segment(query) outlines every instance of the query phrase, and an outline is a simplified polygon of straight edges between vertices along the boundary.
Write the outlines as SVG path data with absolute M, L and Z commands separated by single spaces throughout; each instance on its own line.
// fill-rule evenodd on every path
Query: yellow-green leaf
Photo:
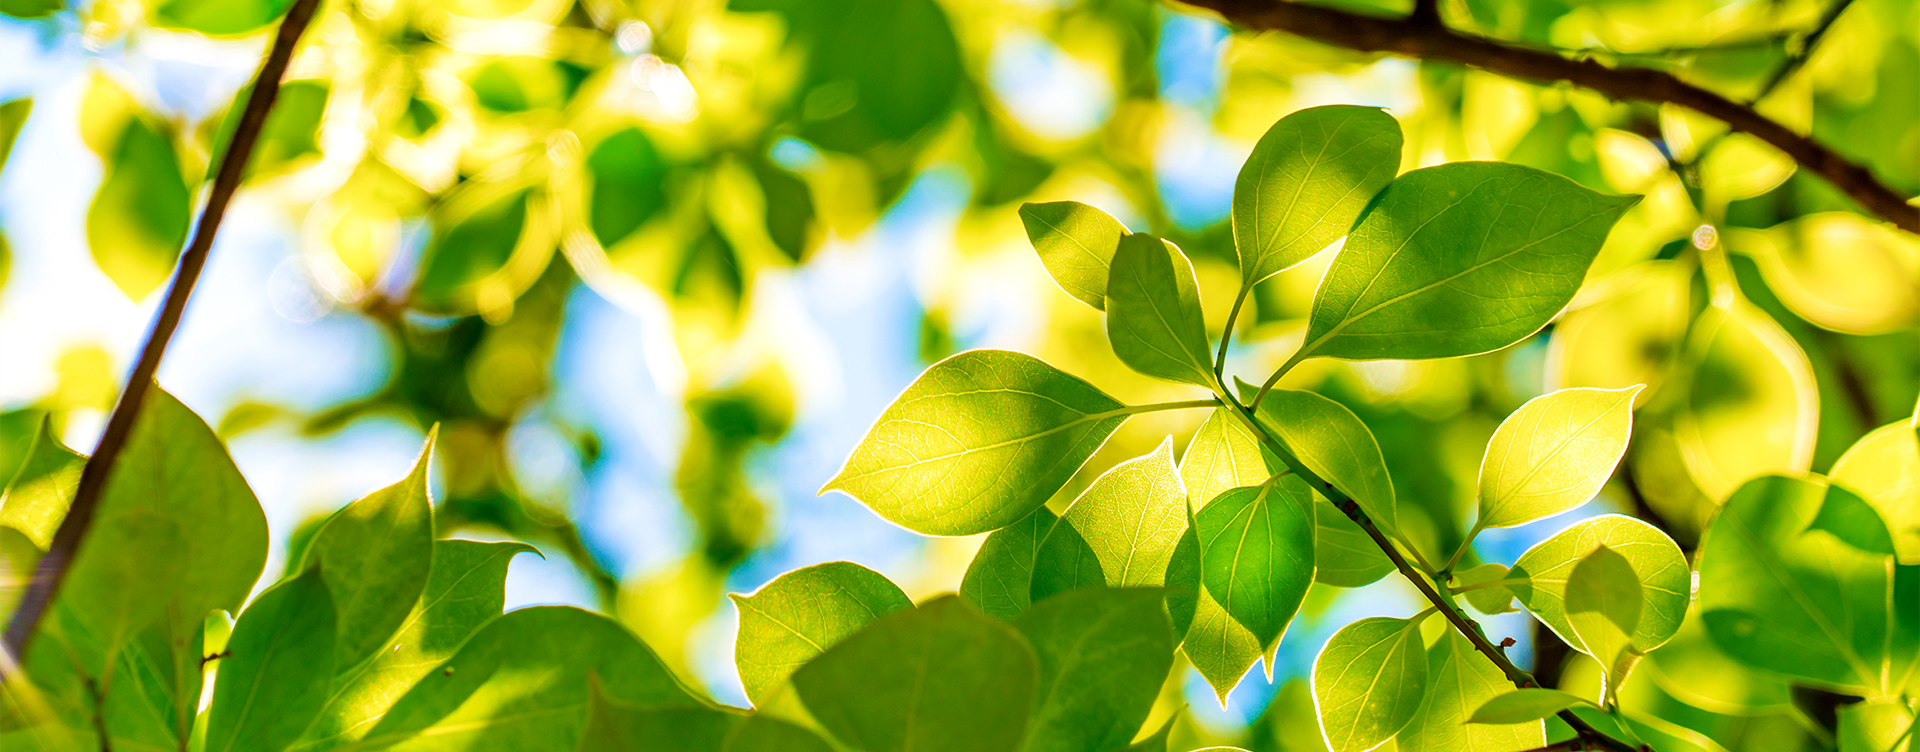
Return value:
M 1545 728 L 1538 718 L 1507 721 L 1497 726 L 1483 725 L 1479 713 L 1514 687 L 1507 676 L 1485 656 L 1476 651 L 1470 642 L 1456 631 L 1449 629 L 1428 650 L 1428 672 L 1430 688 L 1420 710 L 1396 738 L 1399 752 L 1521 752 L 1545 746 Z
M 1389 740 L 1407 726 L 1419 709 L 1428 685 L 1428 658 L 1417 621 L 1371 616 L 1344 626 L 1329 640 L 1316 661 L 1311 680 L 1314 701 L 1324 738 L 1331 752 L 1366 752 Z
M 1113 258 L 1106 299 L 1108 337 L 1118 358 L 1137 372 L 1158 378 L 1202 386 L 1215 384 L 1211 360 L 1194 270 L 1184 254 L 1170 243 L 1150 235 L 1138 233 L 1123 237 Z
M 1576 563 L 1568 576 L 1564 602 L 1568 623 L 1579 642 L 1574 646 L 1595 658 L 1603 668 L 1608 696 L 1623 683 L 1627 665 L 1622 665 L 1622 658 L 1630 649 L 1639 624 L 1645 599 L 1642 585 L 1631 562 L 1602 543 Z
M 1397 120 L 1379 108 L 1348 105 L 1330 105 L 1303 109 L 1281 118 L 1261 137 L 1239 173 L 1234 189 L 1232 224 L 1243 284 L 1247 288 L 1308 258 L 1346 234 L 1370 199 L 1393 180 L 1400 164 L 1403 138 Z
M 1365 424 L 1344 405 L 1312 392 L 1275 389 L 1269 392 L 1259 406 L 1256 417 L 1303 466 L 1356 502 L 1383 531 L 1397 529 L 1395 492 L 1377 441 Z
M 1920 564 L 1920 434 L 1914 419 L 1904 419 L 1874 430 L 1854 444 L 1834 465 L 1831 475 L 1833 481 L 1859 494 L 1879 512 L 1889 529 L 1900 563 L 1907 565 Z
M 1030 593 L 1033 604 L 1067 590 L 1092 585 L 1119 587 L 1162 586 L 1175 551 L 1188 526 L 1186 493 L 1172 460 L 1172 444 L 1169 436 L 1150 454 L 1118 464 L 1093 482 L 1069 507 L 1045 538 L 1036 556 Z
M 881 574 L 849 562 L 831 562 L 787 572 L 749 596 L 731 595 L 740 613 L 735 658 L 747 696 L 757 705 L 764 704 L 798 667 L 873 622 L 895 611 L 912 608 L 912 601 L 897 586 Z
M 1479 483 L 1479 516 L 1475 527 L 1488 528 L 1510 527 L 1565 512 L 1589 501 L 1604 485 L 1627 448 L 1631 427 L 1632 406 L 1639 387 L 1619 390 L 1567 389 L 1536 397 L 1511 414 L 1494 433 L 1482 462 Z
M 1509 586 L 1521 604 L 1571 646 L 1583 644 L 1569 621 L 1566 600 L 1569 578 L 1575 565 L 1602 544 L 1628 560 L 1646 595 L 1631 643 L 1636 652 L 1647 653 L 1665 643 L 1679 628 L 1691 599 L 1692 581 L 1686 558 L 1669 536 L 1645 522 L 1622 515 L 1605 515 L 1577 523 L 1526 551 L 1517 561 L 1507 577 L 1517 581 Z
M 1073 201 L 1023 204 L 1018 211 L 1029 238 L 1044 265 L 1058 285 L 1071 296 L 1099 310 L 1105 310 L 1110 267 L 1121 239 L 1128 231 L 1119 221 L 1097 208 Z
M 1235 620 L 1248 628 L 1264 650 L 1279 642 L 1313 582 L 1315 525 L 1311 491 L 1294 475 L 1254 487 L 1235 489 L 1223 494 L 1196 515 L 1195 524 L 1201 546 L 1203 581 L 1208 592 Z
M 1028 608 L 1034 563 L 1041 543 L 1059 518 L 1043 506 L 1018 522 L 989 534 L 965 572 L 959 591 L 961 597 L 984 612 L 1004 620 L 1011 620 Z
M 206 749 L 210 752 L 277 752 L 291 745 L 325 705 L 329 683 L 334 674 L 335 610 L 321 570 L 316 567 L 265 592 L 238 618 L 226 650 L 231 654 L 221 661 L 212 703 L 207 712 Z

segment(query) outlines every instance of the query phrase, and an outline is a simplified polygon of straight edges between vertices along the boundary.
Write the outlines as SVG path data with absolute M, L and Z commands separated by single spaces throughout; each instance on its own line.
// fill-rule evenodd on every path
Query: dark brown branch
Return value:
M 1450 596 L 1442 595 L 1422 570 L 1408 561 L 1354 500 L 1307 468 L 1243 406 L 1222 396 L 1222 406 L 1241 418 L 1255 435 L 1293 472 L 1330 501 L 1367 533 L 1405 579 L 1413 583 L 1427 599 L 1477 651 L 1485 655 L 1518 689 L 1540 686 L 1531 675 L 1517 667 L 1506 655 L 1504 650 L 1489 641 L 1478 624 L 1463 614 Z M 1611 752 L 1648 752 L 1641 748 L 1606 735 L 1569 710 L 1562 710 L 1556 715 L 1576 732 L 1576 739 L 1585 745 L 1577 749 L 1607 750 Z
M 170 340 L 179 325 L 186 304 L 203 269 L 222 218 L 243 177 L 245 166 L 276 97 L 297 42 L 313 16 L 319 0 L 296 0 L 287 13 L 268 56 L 260 70 L 231 141 L 223 157 L 190 244 L 181 255 L 163 305 L 157 315 L 134 368 L 93 453 L 85 465 L 69 510 L 56 532 L 47 553 L 41 557 L 5 635 L 5 648 L 17 664 L 23 662 L 27 647 L 67 573 L 75 553 L 89 529 L 112 468 L 128 440 Z
M 1882 182 L 1871 171 L 1818 142 L 1721 95 L 1682 81 L 1668 72 L 1639 67 L 1611 67 L 1590 59 L 1570 59 L 1557 53 L 1528 49 L 1436 26 L 1419 26 L 1410 18 L 1383 18 L 1281 0 L 1185 0 L 1189 4 L 1215 11 L 1234 24 L 1248 29 L 1282 31 L 1326 43 L 1356 50 L 1459 63 L 1510 77 L 1539 81 L 1565 81 L 1616 99 L 1676 104 L 1725 122 L 1734 131 L 1750 134 L 1785 152 L 1804 168 L 1820 176 L 1869 211 L 1912 233 L 1920 234 L 1920 209 Z

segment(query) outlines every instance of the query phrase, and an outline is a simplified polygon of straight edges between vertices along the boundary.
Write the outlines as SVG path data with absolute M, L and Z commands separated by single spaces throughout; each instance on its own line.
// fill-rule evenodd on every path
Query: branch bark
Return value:
M 1235 25 L 1250 29 L 1280 31 L 1355 50 L 1454 62 L 1519 79 L 1568 82 L 1614 99 L 1676 104 L 1725 122 L 1733 131 L 1751 134 L 1786 153 L 1805 169 L 1819 175 L 1870 212 L 1911 233 L 1920 234 L 1920 209 L 1878 179 L 1872 172 L 1821 143 L 1724 96 L 1685 82 L 1667 72 L 1639 67 L 1611 67 L 1593 60 L 1568 58 L 1555 53 L 1520 47 L 1408 18 L 1382 18 L 1284 0 L 1182 0 L 1188 4 L 1216 12 Z
M 95 449 L 83 468 L 70 509 L 58 528 L 46 554 L 39 561 L 5 634 L 4 646 L 13 661 L 0 661 L 0 666 L 16 667 L 25 661 L 26 650 L 89 529 L 114 464 L 130 436 L 168 344 L 179 325 L 186 304 L 203 269 L 224 214 L 244 176 L 244 169 L 275 100 L 296 44 L 315 13 L 319 0 L 297 0 L 289 9 L 257 77 L 238 124 L 222 160 L 189 245 L 181 255 L 163 305 L 157 315 L 134 368 Z

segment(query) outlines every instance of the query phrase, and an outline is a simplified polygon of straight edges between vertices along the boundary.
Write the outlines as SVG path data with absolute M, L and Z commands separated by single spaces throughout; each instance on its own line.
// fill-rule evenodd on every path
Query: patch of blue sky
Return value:
M 1228 37 L 1228 28 L 1212 19 L 1178 12 L 1163 6 L 1158 11 L 1162 21 L 1154 61 L 1162 101 L 1205 113 L 1211 113 L 1219 104 L 1224 75 L 1224 58 Z
M 1242 144 L 1221 136 L 1204 115 L 1187 108 L 1168 108 L 1154 155 L 1154 174 L 1157 190 L 1167 213 L 1174 223 L 1185 229 L 1197 230 L 1226 219 L 1230 213 L 1234 183 L 1240 167 L 1251 150 L 1251 144 Z
M 987 71 L 988 85 L 998 101 L 1022 128 L 1046 140 L 1067 141 L 1088 135 L 1107 121 L 1115 105 L 1115 89 L 1111 74 L 1101 66 L 1075 58 L 1043 35 L 1022 29 L 1002 33 L 992 47 Z

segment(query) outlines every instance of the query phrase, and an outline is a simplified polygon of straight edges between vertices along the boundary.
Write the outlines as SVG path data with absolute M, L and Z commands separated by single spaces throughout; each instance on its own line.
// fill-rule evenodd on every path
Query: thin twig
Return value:
M 296 0 L 280 26 L 271 51 L 260 70 L 199 219 L 192 241 L 181 255 L 172 282 L 134 368 L 93 453 L 84 466 L 70 509 L 58 528 L 46 554 L 41 557 L 5 635 L 5 648 L 11 656 L 23 656 L 46 610 L 54 598 L 81 543 L 89 530 L 112 467 L 128 440 L 170 339 L 179 325 L 186 304 L 203 269 L 222 218 L 243 177 L 245 165 L 276 98 L 295 45 L 314 14 L 319 0 Z
M 1731 130 L 1750 134 L 1786 153 L 1807 170 L 1823 178 L 1867 210 L 1909 232 L 1920 234 L 1920 210 L 1870 171 L 1823 144 L 1722 95 L 1685 82 L 1665 71 L 1630 66 L 1612 67 L 1590 59 L 1571 59 L 1558 53 L 1533 50 L 1437 26 L 1421 26 L 1406 18 L 1383 18 L 1283 0 L 1183 0 L 1189 4 L 1217 12 L 1232 23 L 1250 29 L 1280 31 L 1355 50 L 1453 62 L 1520 79 L 1569 82 L 1615 99 L 1677 104 L 1726 123 Z
M 1782 82 L 1800 69 L 1812 55 L 1817 44 L 1843 12 L 1852 4 L 1853 0 L 1837 0 L 1827 10 L 1819 20 L 1814 29 L 1805 36 L 1799 47 L 1774 73 L 1755 95 L 1751 98 L 1750 103 L 1756 104 L 1767 96 Z
M 1489 641 L 1477 623 L 1463 614 L 1451 598 L 1440 594 L 1424 573 L 1407 559 L 1352 498 L 1304 466 L 1283 443 L 1263 426 L 1246 407 L 1222 395 L 1222 406 L 1241 418 L 1253 432 L 1283 463 L 1358 525 L 1386 555 L 1402 576 L 1416 586 L 1424 596 L 1476 650 L 1486 656 L 1517 688 L 1539 687 L 1531 675 L 1517 667 L 1500 648 Z M 1587 746 L 1580 748 L 1623 752 L 1642 752 L 1636 745 L 1605 735 L 1568 709 L 1557 714 Z

